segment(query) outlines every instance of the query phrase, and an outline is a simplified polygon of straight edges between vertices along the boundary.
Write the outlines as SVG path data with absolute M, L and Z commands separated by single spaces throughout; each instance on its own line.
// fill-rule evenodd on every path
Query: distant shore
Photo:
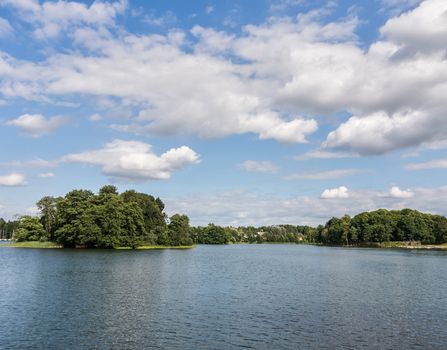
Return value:
M 244 242 L 232 244 L 270 244 L 274 245 L 279 244 L 299 244 L 319 246 L 330 247 L 362 248 L 405 249 L 434 250 L 447 250 L 447 243 L 436 245 L 438 244 L 422 244 L 419 242 L 404 242 L 395 241 L 391 242 L 374 242 L 352 245 L 327 245 L 319 243 L 312 243 L 308 242 L 296 243 L 267 242 L 261 243 L 248 243 Z M 0 247 L 7 248 L 23 248 L 46 249 L 63 249 L 63 246 L 54 242 L 48 242 L 30 241 L 28 242 L 16 242 L 0 244 Z M 144 245 L 135 248 L 134 250 L 149 250 L 172 249 L 193 249 L 197 245 L 170 246 L 166 245 Z M 111 250 L 132 250 L 132 247 L 116 247 Z M 96 249 L 94 248 L 84 248 L 78 247 L 77 249 Z
M 373 242 L 370 246 L 372 247 L 383 248 L 390 248 L 411 249 L 434 250 L 447 250 L 447 243 L 439 244 L 422 244 L 419 242 L 383 242 L 382 243 L 378 243 L 374 244 Z
M 368 242 L 359 244 L 345 245 L 335 245 L 316 243 L 302 243 L 308 245 L 312 245 L 328 247 L 334 247 L 357 248 L 364 248 L 393 249 L 407 249 L 430 250 L 447 250 L 447 243 L 439 244 L 422 244 L 419 242 L 410 242 L 394 241 L 389 242 Z
M 27 241 L 29 242 L 19 242 L 7 243 L 0 245 L 0 247 L 9 248 L 23 248 L 46 249 L 63 249 L 63 246 L 57 243 L 53 242 Z M 154 245 L 142 245 L 134 249 L 139 250 L 144 250 L 167 249 L 191 249 L 195 247 L 195 245 L 181 246 Z M 132 250 L 132 247 L 116 247 L 115 250 Z M 90 249 L 88 248 L 77 248 L 80 249 Z

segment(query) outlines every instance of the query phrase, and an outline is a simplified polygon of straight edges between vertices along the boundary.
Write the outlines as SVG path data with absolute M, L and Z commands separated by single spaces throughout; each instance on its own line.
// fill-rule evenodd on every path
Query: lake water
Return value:
M 426 251 L 334 248 L 297 245 L 231 245 L 227 246 L 200 246 L 191 250 L 133 251 L 45 250 L 0 248 L 0 349 L 237 349 L 447 349 L 447 252 Z

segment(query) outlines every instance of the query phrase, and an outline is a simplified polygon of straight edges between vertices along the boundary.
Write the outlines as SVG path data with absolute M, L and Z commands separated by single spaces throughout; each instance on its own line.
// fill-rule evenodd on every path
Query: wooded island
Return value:
M 195 244 L 266 243 L 312 243 L 332 245 L 353 246 L 392 242 L 419 242 L 423 244 L 440 244 L 447 243 L 447 220 L 444 216 L 428 214 L 409 209 L 387 211 L 383 209 L 361 213 L 353 217 L 346 215 L 341 218 L 332 218 L 325 224 L 317 227 L 288 225 L 280 225 L 257 227 L 223 227 L 211 224 L 205 227 L 190 227 L 188 216 L 179 214 L 168 217 L 164 211 L 164 203 L 158 198 L 131 190 L 119 194 L 115 186 L 108 185 L 101 188 L 97 195 L 88 190 L 74 190 L 61 197 L 53 197 L 47 196 L 38 201 L 39 216 L 24 216 L 14 221 L 0 220 L 0 230 L 3 238 L 11 238 L 17 242 L 48 242 L 47 246 L 57 245 L 73 248 L 136 248 L 144 246 L 159 247 L 189 247 Z

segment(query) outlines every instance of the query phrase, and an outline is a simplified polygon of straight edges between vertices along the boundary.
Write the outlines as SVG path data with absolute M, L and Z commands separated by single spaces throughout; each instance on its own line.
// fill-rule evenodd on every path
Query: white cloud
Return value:
M 63 157 L 61 161 L 70 162 L 83 163 L 93 165 L 100 166 L 104 174 L 116 180 L 128 182 L 139 182 L 149 180 L 162 180 L 171 178 L 172 172 L 200 162 L 199 157 L 193 150 L 186 146 L 171 149 L 159 156 L 152 152 L 151 145 L 137 141 L 114 140 L 101 149 L 93 150 L 75 154 L 70 154 Z
M 415 163 L 411 163 L 406 165 L 405 168 L 411 170 L 416 170 L 437 169 L 447 169 L 447 159 L 439 159 L 435 160 L 432 160 L 427 162 Z
M 33 168 L 51 168 L 57 166 L 58 162 L 56 161 L 49 161 L 39 158 L 35 158 L 35 159 L 23 161 L 18 161 L 2 162 L 0 163 L 0 167 L 15 167 L 13 168 L 21 167 L 28 168 L 26 167 Z
M 113 98 L 140 110 L 140 114 L 124 124 L 113 126 L 118 130 L 144 134 L 167 134 L 182 133 L 208 137 L 222 137 L 233 134 L 254 133 L 261 139 L 273 139 L 283 142 L 302 142 L 317 129 L 317 119 L 322 120 L 328 115 L 343 113 L 352 117 L 328 136 L 325 146 L 364 155 L 389 152 L 398 149 L 447 140 L 447 126 L 445 97 L 447 93 L 446 22 L 443 14 L 447 9 L 447 2 L 443 0 L 426 0 L 417 7 L 387 21 L 381 29 L 381 38 L 365 48 L 356 34 L 360 20 L 352 16 L 339 21 L 327 22 L 328 8 L 293 17 L 274 17 L 259 25 L 246 25 L 240 35 L 195 26 L 191 31 L 196 40 L 190 40 L 191 33 L 173 29 L 166 34 L 133 35 L 125 32 L 101 27 L 109 22 L 111 27 L 117 15 L 125 10 L 125 2 L 82 4 L 62 16 L 60 9 L 71 10 L 72 2 L 46 2 L 41 5 L 37 1 L 15 2 L 10 0 L 6 2 L 26 13 L 37 13 L 36 22 L 41 30 L 48 23 L 48 33 L 55 22 L 58 30 L 66 24 L 71 28 L 74 46 L 63 53 L 49 53 L 47 59 L 37 63 L 17 60 L 5 54 L 0 55 L 1 93 L 7 98 L 17 97 L 48 102 L 61 96 L 88 95 L 98 98 Z M 48 15 L 49 21 L 43 22 L 40 12 L 58 8 Z M 86 23 L 83 27 L 72 28 L 72 21 Z M 94 17 L 92 8 L 102 8 Z
M 213 5 L 208 5 L 205 10 L 206 13 L 209 14 L 213 12 L 214 12 L 215 9 Z
M 0 186 L 22 186 L 26 184 L 26 178 L 23 174 L 17 173 L 11 173 L 11 174 L 0 176 Z
M 408 189 L 406 190 L 402 190 L 398 187 L 396 186 L 394 186 L 390 188 L 389 192 L 389 196 L 395 198 L 410 198 L 414 196 L 414 192 Z
M 381 28 L 381 33 L 387 38 L 400 45 L 400 50 L 404 50 L 408 53 L 419 51 L 425 52 L 433 50 L 437 51 L 445 49 L 447 42 L 447 23 L 446 19 L 447 3 L 443 0 L 428 0 L 420 2 L 419 6 L 413 10 L 402 14 L 387 21 L 385 25 Z M 412 1 L 414 6 L 417 1 Z
M 286 223 L 298 225 L 303 224 L 316 225 L 323 224 L 333 216 L 341 217 L 346 214 L 353 216 L 364 211 L 370 211 L 382 208 L 393 210 L 408 208 L 413 208 L 425 212 L 429 212 L 443 215 L 447 215 L 447 186 L 438 188 L 413 188 L 414 196 L 397 200 L 382 191 L 365 190 L 361 191 L 349 191 L 349 201 L 344 198 L 336 198 L 328 199 L 297 194 L 286 196 L 281 196 L 274 194 L 262 194 L 239 190 L 215 193 L 191 194 L 180 197 L 166 198 L 165 202 L 169 215 L 178 212 L 187 214 L 191 218 L 192 225 L 207 225 L 211 218 L 214 223 L 222 225 L 252 225 L 256 226 Z
M 389 11 L 394 14 L 397 15 L 404 11 L 414 7 L 420 4 L 423 0 L 381 0 L 382 6 L 382 11 L 384 10 Z
M 349 194 L 348 189 L 344 186 L 339 186 L 341 187 L 331 189 L 327 189 L 322 192 L 321 197 L 322 199 L 326 199 L 345 198 L 349 198 Z
M 65 117 L 58 117 L 46 118 L 39 114 L 32 115 L 28 114 L 24 114 L 16 119 L 11 120 L 6 123 L 8 125 L 17 127 L 23 133 L 32 137 L 39 137 L 50 134 L 54 132 L 59 128 L 69 122 L 69 119 Z
M 102 120 L 103 118 L 100 114 L 96 113 L 94 114 L 93 114 L 89 117 L 89 121 L 95 122 L 98 121 Z
M 290 9 L 292 7 L 294 7 L 305 4 L 305 0 L 274 0 L 270 6 L 269 10 L 272 12 L 279 12 Z
M 173 12 L 169 11 L 167 11 L 164 15 L 160 16 L 156 16 L 153 14 L 146 15 L 143 20 L 143 22 L 152 26 L 166 26 L 174 24 L 177 20 L 177 18 Z
M 10 25 L 9 21 L 5 19 L 0 17 L 0 37 L 3 38 L 10 36 L 14 31 L 13 27 Z
M 49 39 L 54 38 L 60 35 L 61 31 L 71 29 L 79 25 L 106 26 L 114 25 L 114 20 L 116 16 L 124 12 L 127 6 L 127 0 L 121 0 L 113 2 L 94 1 L 90 6 L 76 1 L 45 1 L 41 3 L 36 0 L 2 0 L 1 4 L 13 7 L 20 13 L 20 18 L 31 23 L 35 26 L 34 35 L 40 39 Z
M 320 159 L 333 159 L 346 158 L 350 158 L 357 157 L 357 155 L 348 153 L 336 152 L 327 151 L 317 149 L 319 150 L 315 150 L 309 151 L 301 155 L 293 157 L 297 160 Z
M 46 172 L 48 173 L 41 173 L 40 172 L 39 177 L 44 178 L 51 178 L 55 176 L 55 174 L 51 172 Z
M 290 180 L 323 180 L 336 179 L 351 176 L 365 172 L 365 170 L 359 169 L 335 169 L 333 170 L 325 171 L 311 172 L 301 173 L 288 175 L 283 179 Z
M 379 112 L 369 115 L 361 117 L 353 116 L 346 122 L 342 124 L 334 131 L 329 134 L 323 146 L 337 149 L 346 150 L 364 155 L 377 154 L 381 154 L 398 149 L 422 144 L 430 140 L 439 140 L 445 137 L 447 130 L 447 124 L 442 120 L 445 119 L 443 113 L 438 115 L 434 114 L 430 116 L 423 112 L 414 111 L 407 113 L 397 113 L 393 115 L 389 115 L 384 112 Z
M 276 173 L 278 169 L 278 167 L 271 162 L 269 161 L 259 161 L 247 160 L 239 165 L 240 168 L 245 171 L 249 172 L 270 173 Z
M 214 54 L 227 52 L 231 49 L 235 39 L 235 35 L 230 35 L 223 31 L 217 31 L 211 28 L 206 28 L 196 25 L 191 29 L 191 33 L 201 41 L 195 46 L 195 50 L 202 53 L 204 52 Z

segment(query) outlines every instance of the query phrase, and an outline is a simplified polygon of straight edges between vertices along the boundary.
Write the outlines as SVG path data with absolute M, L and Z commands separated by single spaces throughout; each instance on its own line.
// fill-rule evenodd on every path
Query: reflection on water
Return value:
M 193 250 L 176 251 L 112 251 L 0 249 L 0 349 L 143 349 L 157 348 L 180 349 L 231 349 L 240 347 L 258 349 L 331 349 L 335 348 L 408 349 L 447 349 L 447 252 L 332 248 L 291 245 L 234 245 L 230 246 L 200 246 Z

